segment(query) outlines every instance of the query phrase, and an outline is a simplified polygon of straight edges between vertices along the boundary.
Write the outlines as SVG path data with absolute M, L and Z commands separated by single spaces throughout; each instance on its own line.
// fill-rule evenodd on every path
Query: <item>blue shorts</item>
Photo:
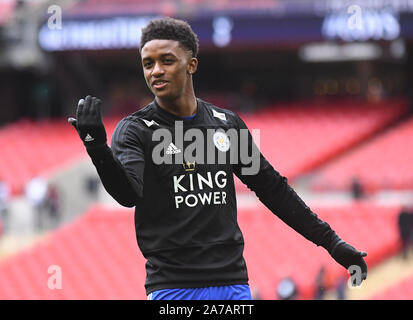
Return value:
M 164 289 L 158 290 L 153 292 L 148 295 L 148 300 L 251 300 L 251 293 L 249 285 L 230 285 L 228 286 L 221 286 L 198 288 L 186 288 L 168 289 Z

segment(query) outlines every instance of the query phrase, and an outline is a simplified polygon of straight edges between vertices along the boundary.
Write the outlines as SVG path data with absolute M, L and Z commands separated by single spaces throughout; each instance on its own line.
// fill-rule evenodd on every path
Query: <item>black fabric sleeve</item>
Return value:
M 337 234 L 331 228 L 329 224 L 319 219 L 289 185 L 287 179 L 279 174 L 271 165 L 259 151 L 247 127 L 241 118 L 237 117 L 237 121 L 240 129 L 248 130 L 248 142 L 239 138 L 239 143 L 248 143 L 248 149 L 251 156 L 252 148 L 256 148 L 256 155 L 252 161 L 259 161 L 259 169 L 258 173 L 253 175 L 243 174 L 242 169 L 247 166 L 239 161 L 233 168 L 236 175 L 250 190 L 254 191 L 261 202 L 284 222 L 307 239 L 320 246 L 326 249 L 330 254 L 339 243 L 343 242 Z M 239 145 L 239 151 L 244 146 Z
M 111 149 L 107 145 L 96 148 L 88 148 L 87 151 L 93 162 L 104 187 L 109 194 L 120 204 L 127 207 L 132 207 L 136 205 L 139 200 L 143 195 L 144 154 L 143 147 L 136 126 L 132 121 L 122 120 L 117 126 L 112 136 Z

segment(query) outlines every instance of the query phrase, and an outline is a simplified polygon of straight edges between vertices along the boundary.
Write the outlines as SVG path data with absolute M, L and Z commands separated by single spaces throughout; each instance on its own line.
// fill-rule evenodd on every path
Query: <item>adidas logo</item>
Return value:
M 87 134 L 84 140 L 86 142 L 90 142 L 96 140 L 89 134 Z
M 181 149 L 178 148 L 171 142 L 167 148 L 165 153 L 168 154 L 176 154 L 181 152 Z

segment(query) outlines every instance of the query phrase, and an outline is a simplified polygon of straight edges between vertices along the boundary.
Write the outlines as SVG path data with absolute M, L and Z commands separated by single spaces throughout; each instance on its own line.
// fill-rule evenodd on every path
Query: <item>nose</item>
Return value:
M 158 77 L 164 74 L 164 71 L 162 67 L 159 63 L 155 63 L 154 68 L 152 70 L 152 76 L 157 77 Z

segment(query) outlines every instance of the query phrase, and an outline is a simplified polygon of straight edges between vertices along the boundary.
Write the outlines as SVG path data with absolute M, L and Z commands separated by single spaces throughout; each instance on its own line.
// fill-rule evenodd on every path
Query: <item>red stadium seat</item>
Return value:
M 110 210 L 96 207 L 74 222 L 61 228 L 33 247 L 7 259 L 0 264 L 0 299 L 146 299 L 144 288 L 145 274 L 144 266 L 145 262 L 137 246 L 133 219 L 133 210 L 117 209 Z M 276 299 L 276 285 L 283 277 L 290 276 L 297 282 L 301 299 L 309 299 L 313 298 L 315 277 L 322 265 L 326 267 L 329 281 L 333 285 L 338 278 L 347 272 L 333 260 L 324 249 L 318 248 L 284 224 L 263 206 L 260 205 L 253 209 L 239 209 L 239 223 L 245 238 L 245 256 L 252 288 L 259 288 L 263 299 Z M 342 238 L 361 250 L 368 251 L 367 263 L 370 267 L 399 250 L 397 226 L 398 208 L 380 207 L 369 204 L 356 204 L 351 206 L 336 208 L 320 208 L 314 211 L 332 226 Z M 62 270 L 62 289 L 50 289 L 47 284 L 54 272 L 48 273 L 50 266 L 57 266 Z
M 133 212 L 124 210 L 111 212 L 95 208 L 78 220 L 54 233 L 33 248 L 25 251 L 7 261 L 3 262 L 0 267 L 5 273 L 0 276 L 0 297 L 7 299 L 144 299 L 145 295 L 143 286 L 145 275 L 143 258 L 140 254 L 136 242 L 133 219 Z M 62 289 L 50 289 L 47 284 L 52 273 L 48 273 L 49 266 L 57 266 L 61 268 L 62 278 Z
M 408 147 L 413 139 L 413 118 L 410 119 L 395 127 L 381 134 L 374 139 L 332 162 L 329 165 L 322 169 L 319 175 L 315 180 L 313 186 L 314 190 L 325 190 L 329 189 L 340 190 L 350 189 L 352 178 L 356 176 L 369 192 L 383 189 L 395 189 L 397 190 L 413 188 L 413 173 L 411 169 L 411 164 L 413 161 L 413 151 Z
M 22 193 L 27 182 L 34 177 L 41 175 L 48 175 L 61 168 L 66 164 L 79 158 L 86 155 L 83 145 L 73 128 L 68 124 L 66 119 L 49 121 L 35 122 L 23 120 L 0 129 L 0 144 L 2 147 L 0 161 L 0 178 L 6 181 L 10 186 L 13 195 Z M 107 127 L 110 142 L 110 135 L 113 131 L 116 124 L 119 119 L 106 119 L 105 123 Z
M 334 261 L 325 250 L 316 246 L 288 227 L 265 208 L 261 206 L 256 209 L 241 209 L 239 213 L 240 226 L 243 231 L 245 240 L 245 259 L 246 259 L 252 286 L 258 287 L 264 299 L 276 299 L 275 291 L 276 286 L 282 278 L 288 276 L 292 277 L 297 284 L 300 291 L 300 298 L 309 299 L 313 298 L 315 277 L 323 264 L 327 270 L 327 275 L 332 285 L 342 276 L 346 274 L 345 270 Z M 350 206 L 335 208 L 320 208 L 315 210 L 320 218 L 328 222 L 333 229 L 346 241 L 350 243 L 358 249 L 368 252 L 367 262 L 370 267 L 395 253 L 399 248 L 397 221 L 398 208 L 379 207 L 368 204 L 355 204 Z M 380 238 L 375 237 L 380 233 Z
M 275 105 L 253 114 L 240 114 L 251 130 L 260 129 L 260 148 L 272 165 L 284 176 L 293 179 L 313 169 L 317 166 L 347 150 L 359 142 L 369 137 L 377 131 L 402 116 L 406 111 L 406 104 L 402 101 L 393 101 L 375 105 L 363 105 L 345 102 L 334 104 L 330 103 L 300 102 L 293 104 Z M 71 126 L 67 123 L 66 119 L 36 122 L 23 120 L 0 129 L 0 142 L 2 146 L 0 161 L 0 176 L 9 183 L 13 194 L 23 193 L 25 184 L 32 178 L 39 175 L 47 175 L 57 170 L 67 163 L 86 155 L 81 142 Z M 332 168 L 330 174 L 323 175 L 322 183 L 336 185 L 348 177 L 348 171 L 358 172 L 351 161 L 346 170 Z M 407 176 L 394 173 L 391 170 L 382 178 L 392 182 L 392 186 L 399 187 L 410 183 Z M 119 118 L 105 119 L 109 139 Z M 402 170 L 407 170 L 409 161 L 399 160 L 398 167 Z M 237 192 L 248 190 L 242 183 L 236 181 Z M 396 135 L 402 139 L 409 139 L 409 132 Z M 401 144 L 393 144 L 394 152 L 400 151 Z M 333 176 L 338 182 L 329 182 Z M 368 160 L 374 162 L 374 158 Z
M 253 114 L 240 114 L 250 129 L 260 129 L 260 148 L 263 154 L 276 169 L 290 180 L 309 172 L 320 165 L 348 150 L 373 135 L 405 114 L 407 110 L 407 104 L 403 101 L 391 101 L 373 105 L 367 104 L 362 105 L 351 102 L 343 102 L 334 104 L 331 102 L 322 104 L 313 102 L 284 105 L 275 105 Z M 338 176 L 336 180 L 341 181 L 342 171 L 338 169 L 333 171 L 327 178 Z M 245 191 L 248 189 L 237 180 L 236 185 L 238 191 Z

